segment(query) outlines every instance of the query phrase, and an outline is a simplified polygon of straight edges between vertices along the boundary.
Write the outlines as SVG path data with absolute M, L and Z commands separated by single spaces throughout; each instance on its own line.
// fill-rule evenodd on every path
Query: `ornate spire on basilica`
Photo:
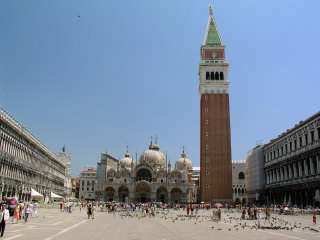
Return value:
M 126 146 L 126 150 L 125 157 L 130 157 L 130 155 L 128 151 L 128 143 Z
M 160 151 L 160 147 L 157 142 L 158 138 L 156 134 L 155 137 L 155 144 L 153 145 L 153 149 L 158 151 L 159 149 Z
M 183 147 L 183 154 L 182 152 L 181 157 L 186 158 L 186 152 L 185 154 L 184 149 L 185 147 L 183 145 L 182 149 Z
M 152 139 L 152 135 L 151 137 L 151 141 L 149 146 L 149 150 L 153 149 Z

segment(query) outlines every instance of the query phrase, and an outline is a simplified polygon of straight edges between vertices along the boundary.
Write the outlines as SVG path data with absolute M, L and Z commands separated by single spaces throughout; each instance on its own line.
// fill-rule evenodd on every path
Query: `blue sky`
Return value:
M 172 163 L 180 156 L 183 145 L 194 166 L 200 166 L 200 126 L 200 98 L 198 92 L 198 70 L 200 47 L 203 41 L 209 12 L 208 6 L 211 1 L 178 0 L 174 1 L 83 1 L 76 0 L 33 1 L 0 0 L 0 104 L 54 152 L 59 152 L 64 144 L 73 156 L 72 173 L 74 177 L 83 169 L 81 165 L 96 166 L 101 154 L 107 147 L 110 154 L 116 157 L 123 157 L 128 143 L 130 153 L 134 155 L 137 148 L 139 154 L 148 147 L 151 135 L 157 134 L 161 152 L 167 151 Z M 232 160 L 244 160 L 248 151 L 256 145 L 257 139 L 266 143 L 294 125 L 319 111 L 320 30 L 319 1 L 275 1 L 229 1 L 215 0 L 213 4 L 213 12 L 226 47 L 226 57 L 229 62 L 230 98 L 232 153 Z

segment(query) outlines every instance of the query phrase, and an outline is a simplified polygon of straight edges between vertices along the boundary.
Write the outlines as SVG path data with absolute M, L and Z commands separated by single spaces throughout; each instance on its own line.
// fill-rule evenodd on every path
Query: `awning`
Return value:
M 31 195 L 32 199 L 39 199 L 43 198 L 43 195 L 39 193 L 35 190 L 31 188 Z
M 51 193 L 51 198 L 59 199 L 63 199 L 63 197 L 52 192 Z

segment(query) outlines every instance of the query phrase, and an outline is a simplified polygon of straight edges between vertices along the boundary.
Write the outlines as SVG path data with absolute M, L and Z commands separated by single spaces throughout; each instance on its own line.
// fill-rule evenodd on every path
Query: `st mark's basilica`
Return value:
M 128 152 L 128 148 L 124 157 L 118 161 L 108 154 L 104 154 L 105 158 L 102 158 L 97 167 L 96 200 L 101 201 L 143 202 L 172 202 L 177 203 L 184 202 L 195 202 L 197 197 L 198 186 L 192 176 L 192 163 L 183 150 L 180 158 L 176 160 L 174 168 L 172 168 L 170 160 L 168 161 L 161 151 L 156 139 L 155 144 L 150 143 L 149 148 L 140 155 L 139 162 L 135 162 Z

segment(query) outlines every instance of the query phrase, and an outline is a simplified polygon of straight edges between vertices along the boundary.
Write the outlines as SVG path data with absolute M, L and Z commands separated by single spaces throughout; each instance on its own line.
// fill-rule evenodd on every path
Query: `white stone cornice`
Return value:
M 200 81 L 199 90 L 199 92 L 200 96 L 205 93 L 211 94 L 209 93 L 218 94 L 228 94 L 229 92 L 229 88 L 230 82 L 228 81 L 221 81 L 217 80 L 219 81 Z

